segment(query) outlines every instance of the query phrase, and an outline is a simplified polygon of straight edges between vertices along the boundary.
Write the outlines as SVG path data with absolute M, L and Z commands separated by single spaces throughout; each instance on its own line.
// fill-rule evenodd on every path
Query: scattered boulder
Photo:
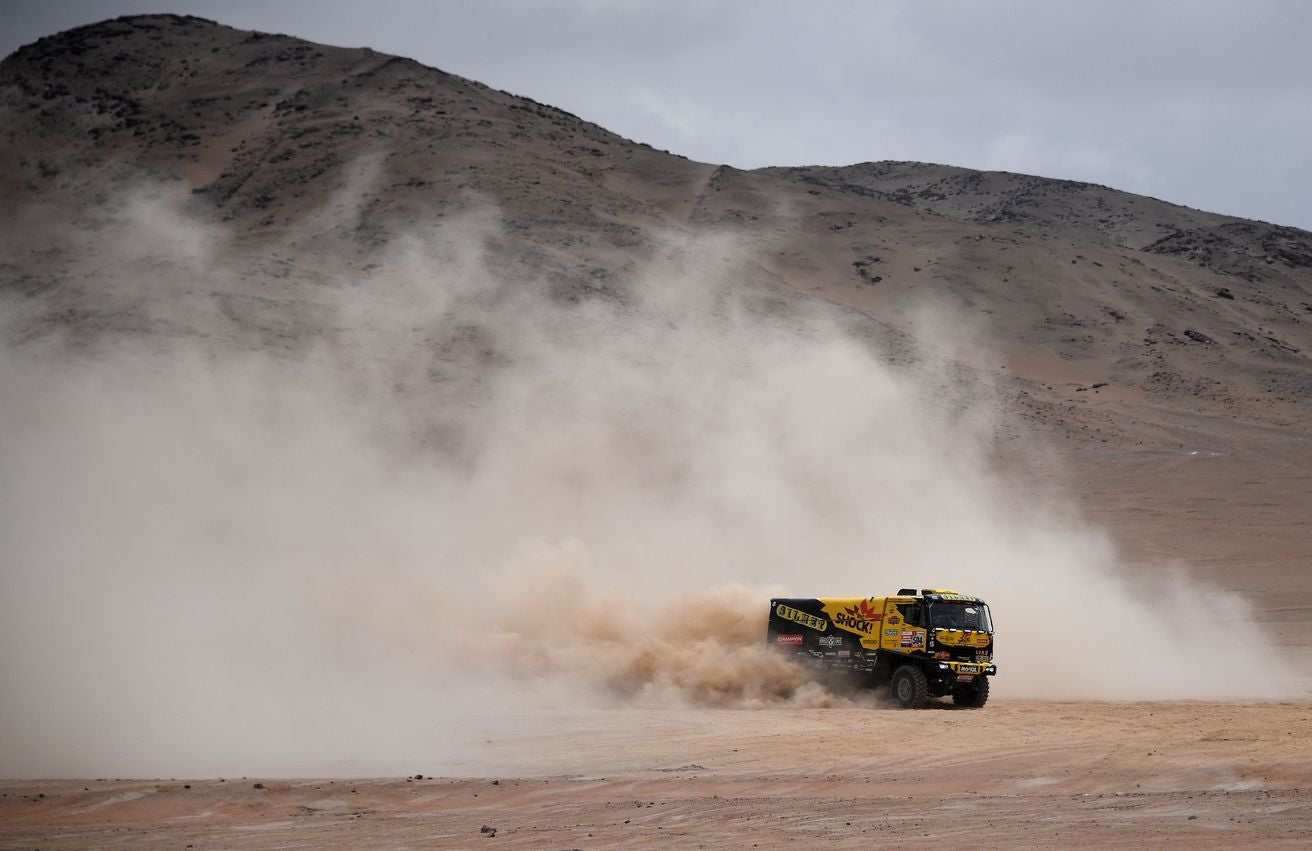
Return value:
M 882 258 L 877 256 L 867 256 L 853 262 L 853 266 L 859 277 L 868 284 L 876 284 L 883 280 L 881 275 L 875 274 L 874 269 L 875 264 L 882 262 Z

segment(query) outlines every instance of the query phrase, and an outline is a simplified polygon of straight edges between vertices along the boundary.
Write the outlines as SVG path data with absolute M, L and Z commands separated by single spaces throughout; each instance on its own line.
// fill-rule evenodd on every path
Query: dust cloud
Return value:
M 131 195 L 110 213 L 32 244 L 66 264 L 63 290 L 6 294 L 0 370 L 0 776 L 370 773 L 477 765 L 479 740 L 495 729 L 578 708 L 860 706 L 872 698 L 822 686 L 762 646 L 770 594 L 868 596 L 910 585 L 956 587 L 989 600 L 998 629 L 996 698 L 1161 698 L 1279 697 L 1279 662 L 1239 598 L 1164 570 L 1131 577 L 1108 538 L 1055 498 L 1018 489 L 990 461 L 1005 400 L 941 351 L 899 367 L 823 309 L 790 304 L 753 281 L 752 263 L 729 237 L 666 236 L 627 280 L 600 297 L 562 298 L 528 275 L 511 276 L 496 212 L 472 200 L 468 213 L 351 251 L 309 251 L 310 236 L 254 247 L 191 215 L 167 186 Z M 350 228 L 341 198 L 325 206 L 330 228 Z

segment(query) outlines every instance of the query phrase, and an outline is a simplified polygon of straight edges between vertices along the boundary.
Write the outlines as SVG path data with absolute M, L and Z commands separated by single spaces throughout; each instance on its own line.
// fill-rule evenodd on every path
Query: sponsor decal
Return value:
M 800 646 L 804 644 L 804 636 L 801 634 L 778 634 L 776 637 L 776 644 L 782 645 Z
M 850 657 L 852 651 L 848 650 L 840 650 L 836 653 L 839 658 L 843 658 Z
M 860 600 L 855 604 L 835 614 L 832 619 L 838 624 L 848 629 L 868 635 L 874 631 L 874 625 L 882 620 L 882 613 L 878 611 L 877 607 L 872 606 L 864 600 Z
M 920 632 L 911 630 L 905 630 L 901 632 L 900 641 L 900 646 L 917 648 L 918 647 L 923 647 L 924 643 L 924 634 Z
M 828 623 L 824 618 L 809 614 L 780 603 L 776 605 L 775 610 L 779 617 L 821 632 L 826 631 Z
M 900 632 L 896 629 L 885 629 L 884 634 L 888 636 L 897 637 Z
M 972 682 L 974 678 L 974 675 L 968 674 L 959 674 L 956 678 L 956 682 Z
M 979 673 L 979 666 L 974 664 L 962 664 L 958 666 L 961 673 Z
M 823 647 L 836 647 L 841 646 L 843 640 L 841 636 L 837 635 L 827 635 L 818 637 L 818 644 Z
M 978 602 L 978 598 L 972 596 L 952 593 L 946 593 L 937 595 L 938 599 L 943 600 L 957 601 L 974 602 Z

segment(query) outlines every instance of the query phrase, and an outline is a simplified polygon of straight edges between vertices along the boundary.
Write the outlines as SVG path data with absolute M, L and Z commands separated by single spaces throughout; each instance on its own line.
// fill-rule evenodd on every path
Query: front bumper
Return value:
M 935 663 L 937 665 L 938 673 L 941 677 L 956 678 L 960 677 L 989 676 L 995 675 L 997 671 L 996 665 L 989 663 L 974 663 L 954 661 L 940 661 Z

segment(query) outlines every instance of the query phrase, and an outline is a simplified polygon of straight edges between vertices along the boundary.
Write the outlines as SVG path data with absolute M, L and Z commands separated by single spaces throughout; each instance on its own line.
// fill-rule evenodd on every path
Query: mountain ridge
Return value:
M 663 153 L 570 114 L 401 57 L 238 30 L 196 17 L 153 15 L 118 18 L 40 39 L 0 61 L 0 82 L 8 123 L 0 153 L 0 177 L 14 225 L 10 269 L 30 278 L 37 261 L 21 238 L 38 208 L 78 223 L 143 178 L 184 186 L 189 213 L 230 227 L 244 245 L 286 244 L 295 273 L 311 277 L 315 251 L 345 252 L 346 268 L 365 268 L 371 248 L 386 243 L 411 222 L 448 217 L 485 201 L 498 211 L 509 273 L 544 279 L 562 298 L 623 297 L 621 282 L 660 243 L 659 233 L 730 234 L 750 257 L 755 279 L 787 299 L 818 299 L 858 313 L 889 333 L 916 336 L 915 316 L 926 301 L 984 318 L 989 345 L 1002 353 L 1007 378 L 1045 410 L 1044 423 L 1089 434 L 1111 422 L 1076 393 L 1120 395 L 1130 409 L 1162 404 L 1301 431 L 1312 390 L 1307 358 L 1312 348 L 1312 233 L 1203 212 L 1086 183 L 907 162 L 740 170 Z M 46 256 L 43 276 L 60 278 L 58 259 Z

